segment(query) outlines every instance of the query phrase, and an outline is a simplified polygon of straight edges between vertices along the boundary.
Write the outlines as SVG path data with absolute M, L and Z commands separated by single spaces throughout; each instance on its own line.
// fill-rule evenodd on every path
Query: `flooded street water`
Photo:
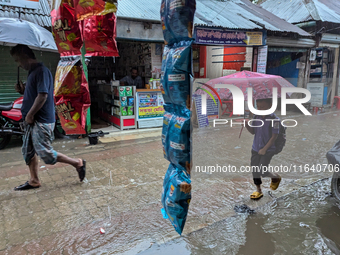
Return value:
M 245 129 L 239 139 L 240 127 L 220 127 L 193 130 L 193 146 L 192 199 L 183 235 L 180 239 L 169 220 L 163 219 L 161 212 L 161 197 L 163 178 L 169 164 L 163 157 L 160 131 L 138 135 L 101 139 L 101 143 L 90 147 L 85 139 L 72 140 L 58 140 L 53 144 L 57 150 L 72 157 L 80 157 L 87 160 L 87 181 L 81 184 L 74 169 L 62 164 L 48 166 L 40 161 L 39 166 L 42 187 L 35 191 L 14 192 L 13 188 L 27 180 L 28 172 L 20 153 L 20 141 L 13 142 L 10 147 L 0 152 L 0 254 L 187 254 L 339 254 L 339 205 L 329 196 L 331 172 L 301 171 L 282 173 L 283 178 L 278 190 L 268 193 L 270 180 L 264 179 L 263 187 L 264 197 L 258 201 L 251 201 L 249 196 L 254 190 L 251 173 L 230 172 L 210 173 L 196 171 L 198 166 L 231 165 L 238 169 L 250 164 L 250 151 L 253 138 Z M 314 165 L 327 163 L 325 154 L 340 138 L 338 126 L 339 111 L 308 117 L 296 115 L 299 126 L 287 130 L 287 143 L 283 151 L 272 159 L 272 165 Z M 236 213 L 233 208 L 244 204 L 257 212 L 253 215 Z M 100 234 L 100 228 L 105 228 L 105 234 Z
M 144 252 L 140 253 L 141 255 L 172 254 L 193 254 L 197 255 L 214 254 L 238 254 L 243 255 L 260 254 L 264 255 L 279 254 L 340 254 L 340 204 L 329 196 L 329 180 L 324 180 L 302 189 L 298 191 L 273 201 L 256 209 L 255 215 L 239 214 L 216 223 L 204 229 L 192 233 L 186 236 L 159 246 L 155 246 Z

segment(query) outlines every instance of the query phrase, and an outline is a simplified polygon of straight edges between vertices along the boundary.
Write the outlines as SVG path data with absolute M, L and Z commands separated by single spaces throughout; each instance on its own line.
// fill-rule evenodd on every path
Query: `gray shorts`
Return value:
M 57 161 L 57 152 L 53 149 L 52 144 L 54 137 L 53 133 L 54 129 L 55 123 L 40 123 L 36 121 L 33 125 L 26 125 L 25 130 L 25 134 L 23 138 L 23 142 L 22 151 L 23 156 L 27 165 L 31 162 L 32 158 L 37 154 L 46 164 L 54 165 Z

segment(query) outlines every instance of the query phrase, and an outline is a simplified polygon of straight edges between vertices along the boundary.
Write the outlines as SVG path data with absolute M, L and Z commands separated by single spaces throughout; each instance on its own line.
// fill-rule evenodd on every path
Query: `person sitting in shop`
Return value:
M 139 89 L 143 88 L 143 84 L 142 79 L 138 74 L 138 72 L 137 68 L 132 68 L 131 71 L 131 75 L 129 76 L 127 76 L 120 80 L 120 84 L 123 86 L 127 85 L 130 86 L 136 86 L 137 89 Z

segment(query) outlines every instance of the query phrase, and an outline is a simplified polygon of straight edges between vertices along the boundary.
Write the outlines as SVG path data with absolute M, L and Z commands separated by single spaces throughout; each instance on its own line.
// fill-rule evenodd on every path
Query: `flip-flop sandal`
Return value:
M 272 190 L 276 190 L 278 188 L 281 181 L 281 176 L 279 176 L 279 181 L 275 182 L 271 181 L 270 188 Z
M 254 192 L 250 195 L 250 197 L 251 199 L 256 200 L 257 200 L 263 197 L 263 193 L 261 193 L 256 191 Z
M 84 179 L 86 174 L 86 160 L 83 160 L 83 166 L 80 167 L 79 170 L 77 168 L 78 175 L 81 183 Z
M 35 189 L 40 188 L 40 186 L 34 186 L 30 185 L 28 181 L 27 182 L 21 185 L 14 188 L 15 191 L 20 191 L 24 190 Z

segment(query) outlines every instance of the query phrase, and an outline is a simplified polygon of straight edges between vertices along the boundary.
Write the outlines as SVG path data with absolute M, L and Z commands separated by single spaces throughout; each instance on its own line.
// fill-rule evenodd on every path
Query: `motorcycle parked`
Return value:
M 328 161 L 329 167 L 330 170 L 334 172 L 334 173 L 331 180 L 331 190 L 333 195 L 336 199 L 340 201 L 340 141 L 338 141 L 333 147 L 330 151 L 327 152 L 326 157 Z
M 24 130 L 22 117 L 21 110 L 23 99 L 23 97 L 20 97 L 13 102 L 8 104 L 0 104 L 0 150 L 6 147 L 10 141 L 13 135 L 20 136 L 24 136 Z M 56 116 L 56 123 L 54 133 L 56 138 L 63 138 L 65 135 L 57 115 Z
M 331 187 L 332 193 L 334 196 L 335 197 L 340 201 L 340 172 L 335 172 L 333 175 L 331 183 Z

